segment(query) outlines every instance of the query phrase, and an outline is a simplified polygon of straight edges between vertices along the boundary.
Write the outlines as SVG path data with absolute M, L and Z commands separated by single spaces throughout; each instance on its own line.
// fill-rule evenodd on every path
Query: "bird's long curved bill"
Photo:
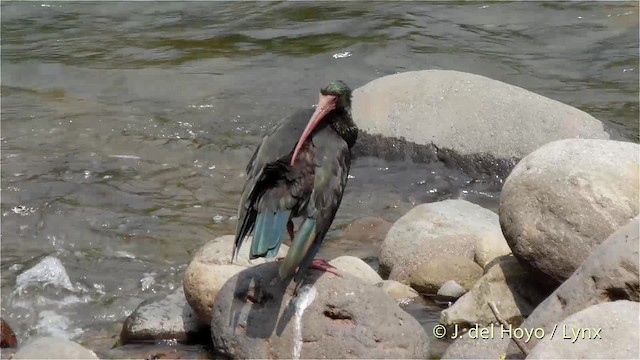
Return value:
M 309 121 L 300 138 L 297 143 L 292 156 L 290 165 L 293 166 L 297 158 L 299 152 L 305 142 L 311 133 L 324 117 L 326 114 L 335 108 L 335 101 L 336 97 L 331 95 L 323 95 L 321 94 L 315 111 Z

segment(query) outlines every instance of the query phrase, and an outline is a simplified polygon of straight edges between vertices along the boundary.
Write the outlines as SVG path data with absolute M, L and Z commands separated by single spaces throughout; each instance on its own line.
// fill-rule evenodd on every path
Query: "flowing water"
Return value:
M 54 334 L 82 341 L 122 320 L 140 301 L 181 286 L 181 277 L 194 249 L 216 236 L 233 233 L 245 166 L 263 130 L 296 108 L 312 106 L 321 85 L 339 77 L 355 88 L 377 77 L 409 70 L 450 69 L 476 73 L 522 87 L 585 110 L 636 142 L 638 138 L 638 3 L 478 2 L 374 2 L 311 3 L 297 2 L 167 2 L 80 4 L 65 2 L 3 2 L 1 7 L 1 116 L 1 222 L 2 316 L 14 327 L 21 342 L 34 335 Z M 495 211 L 500 183 L 480 182 L 440 164 L 391 163 L 367 157 L 356 160 L 345 198 L 336 219 L 336 228 L 366 214 L 395 220 L 415 204 L 449 198 L 465 198 Z M 436 314 L 412 310 L 422 322 L 433 323 Z M 340 231 L 332 231 L 324 253 L 338 252 L 333 245 Z

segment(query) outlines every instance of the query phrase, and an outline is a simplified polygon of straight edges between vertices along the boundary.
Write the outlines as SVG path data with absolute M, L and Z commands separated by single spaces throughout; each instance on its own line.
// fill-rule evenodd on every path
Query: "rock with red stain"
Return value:
M 345 273 L 340 277 L 314 270 L 307 271 L 300 287 L 294 296 L 296 282 L 282 282 L 278 275 L 278 263 L 268 263 L 244 270 L 233 276 L 220 290 L 213 305 L 211 330 L 214 349 L 237 358 L 428 358 L 428 337 L 419 322 L 399 307 L 394 299 L 386 295 L 381 288 L 366 283 L 352 275 Z
M 11 328 L 4 319 L 0 319 L 0 348 L 12 348 L 17 347 L 17 340 L 15 334 Z

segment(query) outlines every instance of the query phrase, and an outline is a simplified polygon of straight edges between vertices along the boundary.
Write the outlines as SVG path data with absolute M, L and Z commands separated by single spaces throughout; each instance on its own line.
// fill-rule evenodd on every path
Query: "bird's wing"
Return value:
M 351 161 L 351 154 L 346 142 L 330 128 L 314 134 L 313 141 L 316 152 L 316 166 L 314 186 L 309 202 L 307 213 L 309 217 L 302 223 L 280 268 L 280 277 L 284 279 L 296 272 L 296 282 L 300 279 L 315 256 L 331 225 L 341 202 L 348 178 Z
M 254 153 L 246 168 L 247 179 L 243 189 L 239 206 L 239 215 L 233 252 L 234 259 L 244 239 L 256 226 L 260 228 L 257 239 L 252 240 L 251 256 L 264 256 L 266 251 L 268 256 L 275 255 L 280 245 L 280 240 L 278 236 L 286 227 L 290 212 L 295 205 L 298 188 L 289 185 L 299 183 L 296 174 L 287 173 L 287 167 L 291 154 L 311 115 L 314 110 L 302 110 L 276 124 L 267 132 Z

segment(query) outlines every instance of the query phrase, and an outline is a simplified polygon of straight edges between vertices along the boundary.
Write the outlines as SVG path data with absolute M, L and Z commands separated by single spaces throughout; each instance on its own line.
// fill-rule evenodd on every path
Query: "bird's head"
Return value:
M 314 112 L 302 134 L 294 150 L 291 160 L 291 167 L 295 163 L 299 150 L 312 132 L 324 119 L 329 118 L 329 114 L 335 111 L 345 111 L 350 112 L 351 104 L 351 90 L 347 84 L 340 80 L 335 80 L 320 90 L 319 99 L 318 103 Z

